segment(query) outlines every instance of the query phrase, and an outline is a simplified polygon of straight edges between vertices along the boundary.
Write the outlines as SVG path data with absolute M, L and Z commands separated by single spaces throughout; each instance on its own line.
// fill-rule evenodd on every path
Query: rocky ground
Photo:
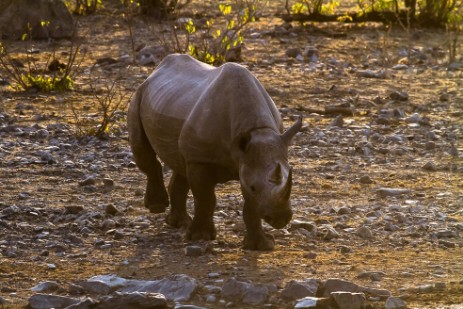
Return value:
M 298 114 L 304 116 L 304 125 L 290 149 L 290 161 L 294 168 L 292 201 L 295 215 L 290 225 L 281 230 L 268 229 L 275 237 L 277 245 L 273 252 L 242 251 L 243 229 L 240 188 L 236 182 L 218 186 L 218 202 L 215 218 L 218 234 L 217 240 L 205 243 L 184 242 L 183 233 L 164 224 L 164 214 L 150 214 L 142 205 L 145 180 L 132 161 L 122 112 L 120 126 L 105 139 L 77 136 L 83 122 L 75 119 L 96 119 L 97 115 L 95 88 L 102 93 L 114 76 L 119 76 L 123 93 L 131 93 L 155 66 L 130 62 L 131 45 L 127 27 L 117 11 L 107 10 L 103 14 L 79 18 L 87 52 L 72 92 L 50 94 L 15 92 L 3 86 L 0 109 L 0 300 L 5 308 L 18 308 L 28 304 L 33 308 L 44 308 L 44 302 L 56 302 L 53 306 L 63 308 L 79 302 L 78 308 L 107 308 L 135 301 L 140 308 L 147 302 L 160 308 L 183 304 L 212 308 L 235 307 L 309 308 L 314 301 L 321 307 L 353 308 L 346 304 L 366 305 L 371 308 L 400 308 L 406 301 L 408 308 L 463 308 L 463 124 L 462 59 L 447 63 L 447 33 L 438 30 L 388 31 L 381 25 L 285 25 L 269 11 L 246 31 L 241 63 L 249 68 L 264 85 L 280 109 L 287 127 Z M 134 27 L 135 41 L 149 45 L 155 40 L 157 27 L 138 20 Z M 45 41 L 33 45 L 40 52 L 34 56 L 42 62 L 51 48 Z M 14 55 L 25 60 L 25 42 L 12 45 Z M 58 50 L 66 51 L 70 43 L 62 42 Z M 3 84 L 11 83 L 2 71 Z M 149 294 L 132 294 L 133 290 Z

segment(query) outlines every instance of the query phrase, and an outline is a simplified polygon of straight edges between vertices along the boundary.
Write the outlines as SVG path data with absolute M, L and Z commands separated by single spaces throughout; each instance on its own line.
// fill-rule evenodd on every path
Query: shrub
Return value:
M 255 21 L 258 10 L 258 5 L 267 1 L 254 0 L 252 1 L 240 1 L 234 6 L 228 3 L 219 4 L 220 18 L 213 18 L 206 21 L 205 25 L 201 26 L 197 25 L 192 19 L 183 19 L 179 26 L 183 28 L 179 30 L 176 25 L 174 28 L 175 46 L 174 48 L 176 52 L 187 53 L 199 60 L 212 65 L 219 65 L 229 60 L 238 60 L 241 46 L 244 40 L 242 32 L 245 27 L 250 23 Z M 179 32 L 181 30 L 185 31 L 185 37 L 183 41 L 180 39 Z M 234 57 L 230 54 L 235 51 Z

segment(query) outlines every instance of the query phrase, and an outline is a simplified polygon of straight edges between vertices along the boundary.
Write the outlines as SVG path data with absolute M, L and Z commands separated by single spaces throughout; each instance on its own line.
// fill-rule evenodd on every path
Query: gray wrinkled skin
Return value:
M 154 213 L 164 212 L 170 201 L 171 208 L 166 220 L 170 225 L 188 228 L 186 238 L 193 240 L 206 240 L 215 239 L 216 233 L 212 217 L 216 202 L 214 190 L 216 184 L 239 179 L 245 203 L 243 213 L 246 228 L 244 248 L 258 250 L 271 250 L 274 246 L 273 238 L 263 232 L 261 218 L 276 228 L 282 228 L 291 221 L 292 213 L 290 205 L 291 177 L 292 173 L 288 161 L 288 145 L 301 126 L 300 120 L 284 133 L 281 118 L 275 105 L 261 84 L 246 68 L 234 63 L 227 63 L 218 68 L 202 63 L 186 55 L 168 55 L 138 89 L 129 108 L 128 115 L 129 141 L 138 167 L 146 174 L 148 179 L 144 205 Z M 167 191 L 164 186 L 161 165 L 158 158 L 174 171 Z M 192 221 L 186 210 L 186 199 L 190 189 L 194 198 L 194 216 Z

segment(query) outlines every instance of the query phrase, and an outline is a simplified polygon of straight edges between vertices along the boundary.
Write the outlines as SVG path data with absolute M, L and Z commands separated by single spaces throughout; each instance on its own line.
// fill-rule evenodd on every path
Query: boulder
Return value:
M 51 38 L 56 39 L 69 38 L 74 35 L 75 25 L 71 14 L 63 1 L 59 0 L 0 0 L 0 39 L 7 39 L 18 40 L 22 38 L 24 34 L 30 35 L 34 39 L 47 39 Z

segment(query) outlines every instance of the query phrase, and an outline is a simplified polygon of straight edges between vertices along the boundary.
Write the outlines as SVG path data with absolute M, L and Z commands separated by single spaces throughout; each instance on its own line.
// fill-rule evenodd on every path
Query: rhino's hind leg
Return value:
M 194 199 L 194 216 L 186 235 L 186 238 L 190 240 L 212 240 L 216 238 L 216 230 L 213 221 L 213 215 L 216 204 L 216 199 L 214 190 L 217 182 L 213 169 L 210 165 L 204 164 L 190 164 L 188 167 L 188 178 Z
M 153 213 L 160 213 L 164 212 L 169 203 L 167 192 L 163 181 L 162 166 L 158 160 L 154 151 L 145 136 L 145 141 L 141 143 L 137 143 L 137 147 L 132 145 L 132 150 L 134 157 L 134 159 L 139 169 L 147 175 L 147 183 L 144 201 L 144 205 Z
M 243 216 L 246 227 L 246 234 L 243 247 L 244 249 L 253 250 L 262 250 L 260 251 L 272 250 L 274 249 L 275 243 L 273 236 L 269 234 L 265 233 L 262 227 L 262 222 L 260 218 L 256 212 L 254 205 L 248 201 L 245 201 L 244 206 L 243 212 Z
M 170 181 L 169 186 L 169 193 L 171 204 L 171 209 L 169 213 L 166 218 L 166 222 L 170 225 L 176 227 L 188 228 L 191 222 L 191 219 L 187 212 L 186 207 L 187 195 L 190 188 L 187 180 L 185 177 L 174 172 Z

